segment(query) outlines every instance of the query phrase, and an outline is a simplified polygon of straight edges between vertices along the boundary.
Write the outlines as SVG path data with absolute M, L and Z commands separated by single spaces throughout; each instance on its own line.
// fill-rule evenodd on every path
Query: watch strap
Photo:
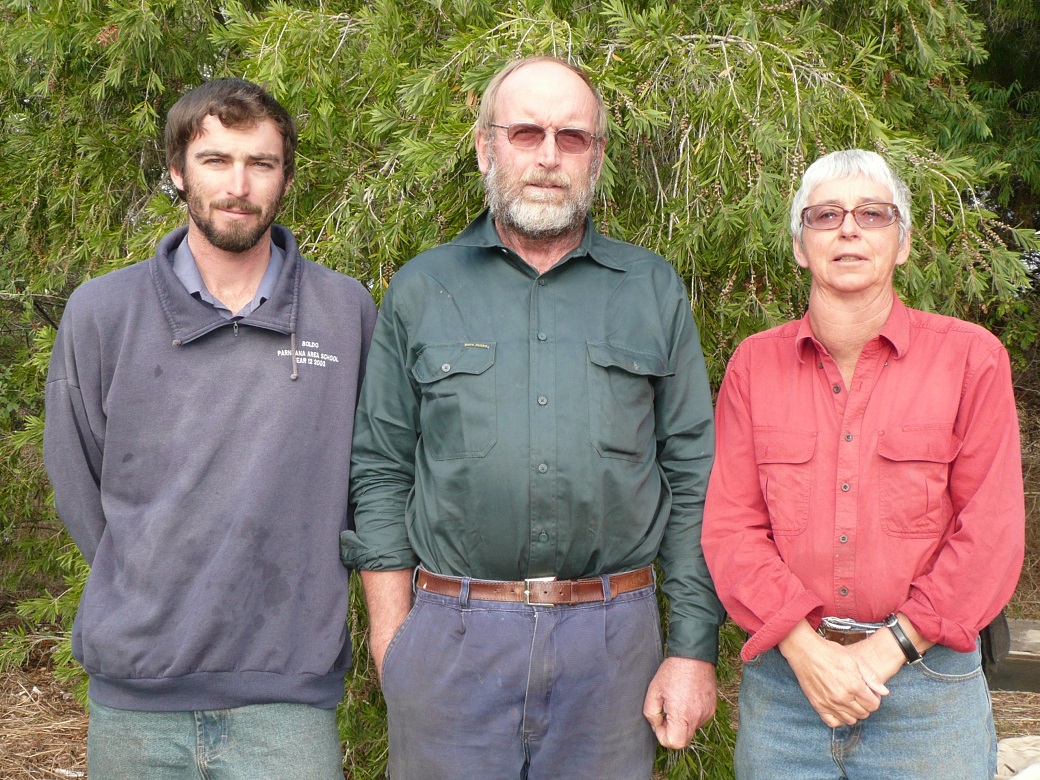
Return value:
M 906 663 L 913 664 L 921 661 L 923 657 L 909 638 L 901 626 L 898 619 L 897 615 L 893 613 L 885 620 L 885 625 L 892 633 L 899 645 L 906 659 Z

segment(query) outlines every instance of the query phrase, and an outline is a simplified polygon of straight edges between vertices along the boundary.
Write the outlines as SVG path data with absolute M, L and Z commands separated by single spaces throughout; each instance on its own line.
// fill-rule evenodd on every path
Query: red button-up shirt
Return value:
M 776 645 L 805 617 L 815 628 L 824 614 L 877 622 L 901 610 L 925 638 L 964 653 L 974 648 L 978 633 L 1012 596 L 1021 568 L 1024 549 L 1024 501 L 1018 425 L 1007 353 L 996 338 L 975 324 L 906 308 L 897 298 L 882 332 L 864 346 L 848 389 L 834 360 L 813 336 L 808 317 L 747 338 L 732 356 L 716 405 L 716 458 L 707 493 L 702 544 L 718 594 L 732 618 L 751 635 L 741 654 L 745 661 Z

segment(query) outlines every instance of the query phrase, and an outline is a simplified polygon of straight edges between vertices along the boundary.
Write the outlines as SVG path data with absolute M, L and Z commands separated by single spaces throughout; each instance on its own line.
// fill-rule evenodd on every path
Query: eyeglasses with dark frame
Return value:
M 814 230 L 829 230 L 836 229 L 842 225 L 847 214 L 851 213 L 858 226 L 865 229 L 879 229 L 892 225 L 900 218 L 899 208 L 895 204 L 882 202 L 872 202 L 858 205 L 851 209 L 846 209 L 834 204 L 824 204 L 805 207 L 801 213 L 801 220 L 804 227 Z
M 530 149 L 537 148 L 544 140 L 547 133 L 554 133 L 556 145 L 561 152 L 569 154 L 582 154 L 590 148 L 594 140 L 599 140 L 600 136 L 595 135 L 586 130 L 578 128 L 563 128 L 556 130 L 550 130 L 533 123 L 518 122 L 507 125 L 491 124 L 491 127 L 506 130 L 506 135 L 510 144 L 519 148 Z

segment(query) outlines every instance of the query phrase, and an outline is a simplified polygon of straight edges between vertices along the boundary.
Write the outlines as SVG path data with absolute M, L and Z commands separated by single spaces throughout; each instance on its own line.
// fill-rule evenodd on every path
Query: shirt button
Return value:
M 548 400 L 546 396 L 542 395 L 537 398 L 537 402 L 538 404 L 543 406 L 547 404 Z
M 843 483 L 841 486 L 841 490 L 844 492 L 848 492 L 850 489 L 850 485 L 847 483 Z
M 822 361 L 821 363 L 818 363 L 818 369 L 823 369 L 824 365 L 823 367 Z
M 547 472 L 548 468 L 547 464 L 541 463 L 543 464 L 539 464 L 537 468 L 538 472 L 543 474 Z
M 442 364 L 441 368 L 442 372 L 446 373 L 450 371 L 452 366 L 448 363 L 444 363 L 446 364 Z
M 547 339 L 547 335 L 543 332 L 539 332 L 537 335 L 537 339 L 540 341 L 546 341 Z
M 834 385 L 832 389 L 835 394 L 839 394 L 841 389 L 840 386 Z
M 544 278 L 539 278 L 537 281 L 538 285 L 543 286 L 545 286 L 547 282 Z
M 842 534 L 839 538 L 840 543 L 844 544 L 848 542 L 848 538 L 846 534 Z
M 538 539 L 539 542 L 547 542 L 549 538 L 547 534 L 543 532 L 539 534 Z
M 849 433 L 846 433 L 844 437 L 846 442 L 851 442 L 853 439 L 853 434 Z
M 849 591 L 847 587 L 842 587 L 839 591 L 840 595 L 843 596 L 847 596 Z

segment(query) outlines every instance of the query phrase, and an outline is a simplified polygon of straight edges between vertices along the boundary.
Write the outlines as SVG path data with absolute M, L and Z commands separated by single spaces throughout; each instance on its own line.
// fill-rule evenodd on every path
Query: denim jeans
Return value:
M 996 769 L 996 741 L 989 692 L 981 670 L 979 652 L 960 653 L 938 645 L 928 650 L 922 662 L 905 666 L 886 683 L 890 691 L 877 711 L 853 726 L 827 727 L 808 703 L 789 664 L 775 647 L 745 664 L 739 698 L 739 723 L 735 761 L 737 780 L 950 780 L 992 780 Z
M 283 703 L 247 706 L 225 710 L 160 712 L 119 710 L 90 702 L 87 759 L 89 780 L 276 780 L 343 780 L 342 755 L 334 710 L 319 709 L 308 705 Z
M 388 708 L 390 744 L 390 777 L 394 780 L 649 780 L 657 740 L 641 712 L 647 688 L 661 661 L 661 638 L 658 608 L 653 586 L 621 595 L 608 602 L 553 607 L 469 600 L 466 580 L 457 599 L 419 590 L 415 605 L 385 653 L 382 687 Z

